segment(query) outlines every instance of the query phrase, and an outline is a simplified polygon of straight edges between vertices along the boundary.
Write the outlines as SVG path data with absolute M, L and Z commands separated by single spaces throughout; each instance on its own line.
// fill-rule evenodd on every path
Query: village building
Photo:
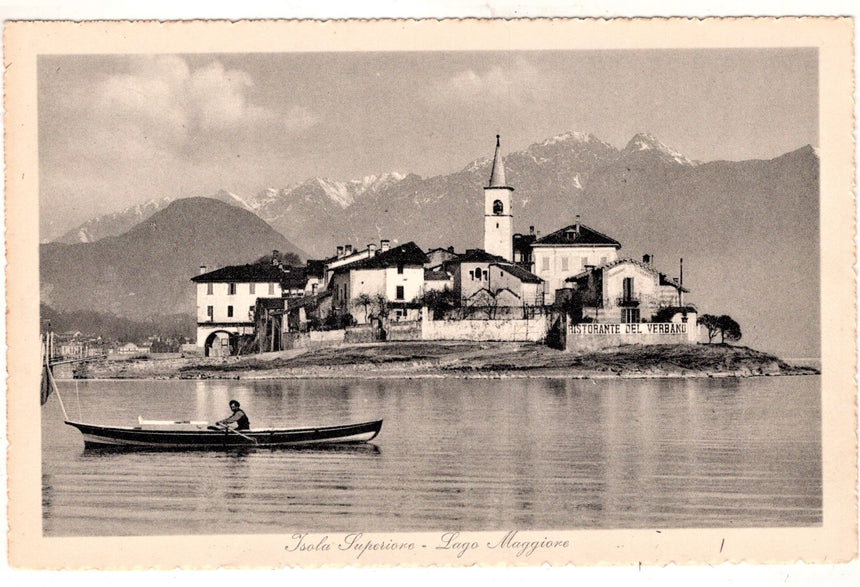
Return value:
M 442 268 L 443 265 L 452 260 L 457 258 L 458 256 L 454 251 L 454 247 L 453 246 L 446 248 L 436 248 L 428 250 L 426 254 L 429 262 L 425 263 L 425 268 L 433 270 Z
M 309 278 L 307 267 L 294 267 L 282 264 L 278 250 L 272 252 L 271 262 L 230 266 L 207 272 L 205 266 L 201 267 L 201 273 L 192 279 L 197 288 L 197 346 L 205 356 L 223 356 L 237 354 L 240 337 L 252 337 L 255 333 L 255 317 L 258 298 L 278 299 L 305 296 L 310 278 L 319 281 L 319 276 Z
M 452 274 L 440 268 L 438 269 L 432 269 L 424 268 L 424 292 L 433 291 L 442 291 L 446 290 L 454 291 L 454 278 Z
M 381 239 L 379 247 L 372 243 L 368 244 L 366 248 L 362 250 L 355 250 L 351 244 L 339 245 L 336 248 L 336 255 L 322 261 L 325 271 L 323 283 L 328 284 L 330 282 L 335 270 L 357 262 L 365 260 L 374 256 L 379 252 L 387 252 L 390 248 L 390 240 L 386 239 Z
M 332 293 L 332 306 L 334 311 L 344 314 L 351 314 L 358 324 L 367 323 L 372 313 L 377 315 L 387 312 L 390 320 L 417 320 L 420 315 L 420 299 L 424 291 L 424 265 L 429 259 L 413 241 L 397 247 L 378 251 L 368 258 L 333 268 L 328 288 Z M 386 308 L 373 307 L 360 302 L 366 295 L 377 307 L 381 300 Z
M 557 290 L 565 287 L 565 280 L 586 270 L 587 266 L 602 266 L 617 260 L 621 243 L 581 223 L 578 214 L 575 223 L 540 238 L 536 238 L 531 244 L 534 272 L 546 282 L 546 291 L 552 295 Z
M 326 266 L 324 260 L 308 260 L 304 268 L 305 272 L 305 295 L 309 296 L 324 292 L 326 288 L 325 274 L 326 276 Z
M 539 236 L 539 233 L 535 234 L 535 227 L 532 225 L 528 234 L 515 233 L 513 236 L 512 248 L 513 252 L 513 262 L 517 265 L 534 274 L 534 264 L 532 252 L 532 245 Z
M 544 283 L 539 277 L 497 255 L 493 255 L 481 249 L 468 249 L 465 253 L 448 262 L 445 266 L 453 275 L 453 290 L 463 306 L 537 306 L 544 304 Z
M 692 307 L 684 309 L 683 294 L 689 291 L 676 280 L 671 280 L 664 274 L 654 269 L 651 255 L 645 255 L 642 261 L 625 258 L 613 260 L 596 267 L 590 267 L 577 275 L 568 278 L 564 281 L 572 289 L 572 298 L 582 309 L 582 317 L 594 322 L 632 323 L 652 321 L 661 309 L 674 308 L 686 316 L 687 312 L 696 312 Z M 666 318 L 670 320 L 675 316 L 670 316 Z

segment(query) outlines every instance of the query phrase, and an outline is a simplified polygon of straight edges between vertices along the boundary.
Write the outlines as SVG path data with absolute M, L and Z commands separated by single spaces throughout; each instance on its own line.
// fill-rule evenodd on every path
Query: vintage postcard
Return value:
M 499 566 L 845 562 L 857 556 L 856 343 L 852 20 L 847 18 L 703 19 L 7 23 L 4 34 L 7 256 L 9 559 L 14 568 L 69 569 Z

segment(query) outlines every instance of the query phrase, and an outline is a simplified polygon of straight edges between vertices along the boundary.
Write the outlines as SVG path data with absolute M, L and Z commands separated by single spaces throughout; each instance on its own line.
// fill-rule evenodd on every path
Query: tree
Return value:
M 436 290 L 429 290 L 424 293 L 420 301 L 425 306 L 433 313 L 433 320 L 444 318 L 446 313 L 456 307 L 458 300 L 456 294 L 446 286 L 442 291 Z
M 383 318 L 388 316 L 388 301 L 385 295 L 381 294 L 377 294 L 374 299 L 378 312 L 378 317 Z
M 369 321 L 368 320 L 368 314 L 370 307 L 374 304 L 374 300 L 368 293 L 362 293 L 353 300 L 353 305 L 364 307 L 365 318 L 365 322 Z
M 717 320 L 717 324 L 721 337 L 721 342 L 725 344 L 726 340 L 733 342 L 740 340 L 742 336 L 741 328 L 737 322 L 728 315 L 721 315 Z
M 698 317 L 698 325 L 707 328 L 708 344 L 711 344 L 716 335 L 720 332 L 719 321 L 718 317 L 708 314 L 704 314 Z

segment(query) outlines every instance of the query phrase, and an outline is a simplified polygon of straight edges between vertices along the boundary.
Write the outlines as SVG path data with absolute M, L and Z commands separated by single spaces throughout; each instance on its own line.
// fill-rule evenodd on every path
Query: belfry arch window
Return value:
M 499 200 L 495 200 L 493 203 L 492 209 L 494 215 L 499 215 L 503 214 L 504 208 L 504 207 L 503 203 Z

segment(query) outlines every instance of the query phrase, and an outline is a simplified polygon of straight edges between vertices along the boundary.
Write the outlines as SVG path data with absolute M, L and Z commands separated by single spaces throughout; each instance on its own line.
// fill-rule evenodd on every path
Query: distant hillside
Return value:
M 196 304 L 193 284 L 188 280 L 198 273 L 200 264 L 212 267 L 251 262 L 274 249 L 301 255 L 305 254 L 251 212 L 208 198 L 191 198 L 175 201 L 123 234 L 89 243 L 70 244 L 52 243 L 40 245 L 41 301 L 59 311 L 90 310 L 141 320 L 153 314 L 195 313 Z
M 684 283 L 693 290 L 689 301 L 697 303 L 707 312 L 732 315 L 743 325 L 744 343 L 788 356 L 818 356 L 818 238 L 819 158 L 809 145 L 771 160 L 696 162 L 647 134 L 637 134 L 620 150 L 587 133 L 568 132 L 504 156 L 508 182 L 513 188 L 514 231 L 527 232 L 531 226 L 544 235 L 573 222 L 577 214 L 590 226 L 622 242 L 624 256 L 655 255 L 658 268 L 676 277 L 681 256 L 685 259 Z M 458 250 L 482 246 L 484 186 L 489 178 L 493 142 L 488 140 L 487 155 L 452 173 L 428 178 L 391 173 L 343 183 L 316 178 L 289 187 L 268 189 L 252 197 L 220 192 L 218 197 L 259 215 L 281 234 L 316 259 L 332 255 L 336 245 L 349 243 L 359 247 L 386 237 L 396 244 L 414 240 L 423 248 L 454 245 Z

